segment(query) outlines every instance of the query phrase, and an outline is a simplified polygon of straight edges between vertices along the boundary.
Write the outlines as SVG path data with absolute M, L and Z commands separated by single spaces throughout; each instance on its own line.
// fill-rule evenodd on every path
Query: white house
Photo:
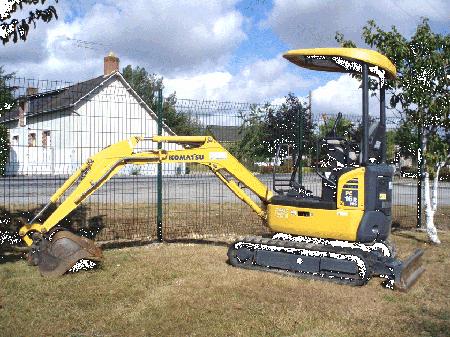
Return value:
M 133 136 L 149 136 L 158 135 L 157 115 L 144 103 L 119 72 L 119 60 L 112 52 L 104 61 L 104 75 L 57 90 L 42 92 L 35 88 L 27 88 L 27 95 L 19 98 L 19 105 L 3 116 L 1 121 L 9 131 L 11 149 L 9 161 L 6 166 L 6 175 L 64 175 L 72 173 L 91 156 L 109 145 Z M 118 174 L 156 175 L 157 164 L 137 166 L 129 165 Z M 185 164 L 164 164 L 163 174 L 185 173 Z M 157 144 L 150 141 L 141 141 L 134 151 L 156 150 Z M 163 143 L 163 149 L 169 150 L 182 149 L 180 145 Z M 176 135 L 167 125 L 163 125 L 163 135 Z

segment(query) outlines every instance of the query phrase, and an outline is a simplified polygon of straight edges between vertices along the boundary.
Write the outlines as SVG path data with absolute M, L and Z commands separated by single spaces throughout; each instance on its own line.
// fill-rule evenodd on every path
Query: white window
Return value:
M 28 137 L 28 146 L 31 147 L 35 147 L 36 145 L 36 133 L 30 133 Z
M 44 131 L 42 134 L 42 145 L 44 148 L 48 146 L 49 148 L 51 145 L 51 139 L 50 135 L 51 135 L 50 131 Z

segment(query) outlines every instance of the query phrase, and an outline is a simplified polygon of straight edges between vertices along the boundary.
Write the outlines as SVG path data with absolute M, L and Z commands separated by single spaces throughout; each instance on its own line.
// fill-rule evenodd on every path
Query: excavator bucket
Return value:
M 38 256 L 38 264 L 41 275 L 46 278 L 52 278 L 61 276 L 73 266 L 81 259 L 86 259 L 98 261 L 103 257 L 103 252 L 99 248 L 95 246 L 94 242 L 84 237 L 78 236 L 68 231 L 60 231 L 55 233 L 50 242 L 46 242 L 44 246 L 39 249 Z
M 422 257 L 424 252 L 423 250 L 419 250 L 406 261 L 402 262 L 398 267 L 394 267 L 395 281 L 393 285 L 395 290 L 406 292 L 413 286 L 420 276 L 425 270 L 424 266 L 422 264 Z

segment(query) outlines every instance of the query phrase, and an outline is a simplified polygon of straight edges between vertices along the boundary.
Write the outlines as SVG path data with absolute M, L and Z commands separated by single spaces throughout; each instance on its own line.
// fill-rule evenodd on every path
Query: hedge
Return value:
M 418 169 L 414 167 L 413 168 L 408 166 L 404 166 L 400 168 L 401 176 L 403 177 L 417 178 Z M 450 181 L 450 168 L 445 167 L 440 169 L 439 174 L 439 181 Z
M 292 173 L 292 166 L 278 166 L 276 169 L 276 173 Z M 260 173 L 263 174 L 269 174 L 273 173 L 273 166 L 263 166 L 261 167 L 260 168 Z

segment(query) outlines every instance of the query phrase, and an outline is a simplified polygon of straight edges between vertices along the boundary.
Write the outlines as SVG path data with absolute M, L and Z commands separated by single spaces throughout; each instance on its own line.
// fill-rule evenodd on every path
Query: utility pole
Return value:
M 310 89 L 309 94 L 309 109 L 310 119 L 311 121 L 312 114 L 311 110 L 313 109 L 311 109 L 312 105 L 311 103 L 312 99 L 312 92 Z

